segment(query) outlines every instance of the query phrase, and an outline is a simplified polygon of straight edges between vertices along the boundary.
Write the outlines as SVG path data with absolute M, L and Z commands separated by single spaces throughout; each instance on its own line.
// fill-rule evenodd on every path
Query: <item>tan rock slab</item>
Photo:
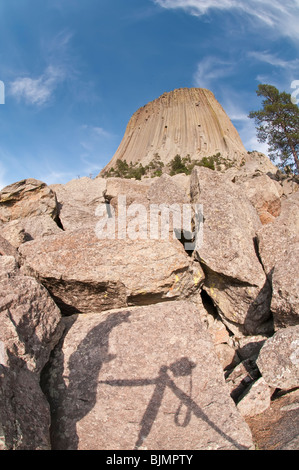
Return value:
M 103 192 L 106 190 L 106 180 L 99 178 L 93 180 L 87 177 L 75 179 L 64 185 L 60 184 L 49 186 L 55 193 L 58 201 L 60 221 L 64 230 L 70 231 L 91 226 L 95 227 L 97 220 L 95 213 L 97 206 L 104 202 Z

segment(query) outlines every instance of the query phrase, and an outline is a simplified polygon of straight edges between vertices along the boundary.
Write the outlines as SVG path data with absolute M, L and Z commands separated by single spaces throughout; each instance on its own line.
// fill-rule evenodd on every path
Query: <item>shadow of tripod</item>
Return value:
M 248 449 L 234 441 L 231 437 L 227 435 L 214 423 L 208 417 L 191 397 L 192 393 L 192 372 L 197 364 L 184 357 L 168 366 L 162 365 L 157 377 L 152 379 L 116 380 L 99 381 L 99 383 L 106 384 L 112 386 L 127 387 L 131 387 L 151 385 L 155 385 L 154 391 L 146 409 L 140 422 L 140 430 L 134 448 L 138 450 L 150 433 L 159 411 L 166 388 L 168 387 L 180 401 L 179 406 L 175 414 L 174 421 L 177 426 L 187 427 L 190 422 L 193 413 L 198 418 L 203 420 L 207 423 L 219 434 L 239 449 Z M 189 394 L 180 389 L 169 375 L 169 370 L 175 377 L 190 376 Z M 186 415 L 181 423 L 180 418 L 183 407 L 186 407 Z

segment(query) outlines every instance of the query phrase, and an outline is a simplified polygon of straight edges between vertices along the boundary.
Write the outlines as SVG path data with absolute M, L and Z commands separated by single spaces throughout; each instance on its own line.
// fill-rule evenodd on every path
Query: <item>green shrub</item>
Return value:
M 180 155 L 177 154 L 174 158 L 174 159 L 170 161 L 168 165 L 170 170 L 170 175 L 173 176 L 173 175 L 182 173 L 189 174 L 191 173 L 190 167 L 191 161 L 191 159 L 189 155 L 182 159 Z

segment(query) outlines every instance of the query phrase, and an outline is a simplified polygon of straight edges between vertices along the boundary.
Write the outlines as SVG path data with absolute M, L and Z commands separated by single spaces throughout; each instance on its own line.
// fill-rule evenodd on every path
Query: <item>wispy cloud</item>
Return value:
M 254 59 L 271 65 L 275 67 L 286 68 L 284 69 L 293 70 L 298 70 L 299 66 L 299 59 L 290 60 L 286 60 L 279 57 L 275 54 L 273 54 L 267 51 L 252 51 L 248 53 L 248 56 Z
M 224 77 L 230 76 L 234 70 L 234 65 L 228 61 L 224 61 L 214 56 L 206 57 L 199 62 L 198 62 L 196 71 L 193 77 L 193 85 L 197 87 L 204 88 L 213 89 L 214 81 L 219 81 Z
M 284 0 L 284 3 L 279 0 L 225 0 L 152 0 L 157 4 L 166 9 L 183 9 L 193 15 L 197 16 L 201 16 L 206 14 L 213 10 L 228 11 L 233 11 L 242 14 L 248 15 L 252 18 L 275 30 L 277 34 L 290 37 L 296 40 L 299 36 L 298 22 L 299 6 L 299 0 Z
M 86 131 L 89 136 L 90 137 L 94 137 L 109 138 L 114 137 L 114 134 L 106 130 L 102 127 L 87 125 L 85 124 L 81 126 L 82 129 Z
M 60 67 L 49 66 L 42 75 L 36 78 L 32 78 L 27 76 L 18 78 L 10 83 L 10 94 L 20 101 L 23 100 L 28 104 L 32 105 L 41 106 L 49 102 L 53 95 L 57 87 L 65 78 L 65 71 Z

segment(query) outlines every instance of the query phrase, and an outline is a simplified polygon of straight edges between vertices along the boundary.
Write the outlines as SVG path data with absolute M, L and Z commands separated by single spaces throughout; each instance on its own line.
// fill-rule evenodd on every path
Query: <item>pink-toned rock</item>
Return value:
M 274 319 L 274 323 L 275 329 L 298 325 L 299 311 L 299 192 L 296 192 L 284 201 L 283 200 L 281 214 L 276 219 L 273 224 L 266 225 L 258 231 L 258 237 L 259 253 L 266 273 L 272 285 L 272 293 L 271 309 Z
M 237 405 L 237 407 L 241 414 L 245 417 L 251 417 L 262 413 L 270 407 L 272 391 L 263 378 L 261 377 L 247 390 L 241 398 Z
M 9 243 L 10 242 L 0 235 L 0 256 L 14 256 L 12 257 L 18 258 L 18 254 L 16 249 L 13 245 Z
M 52 416 L 52 441 L 54 449 L 105 450 L 132 450 L 137 449 L 162 450 L 247 449 L 252 447 L 251 434 L 230 397 L 224 380 L 222 368 L 215 353 L 214 346 L 208 333 L 201 323 L 198 310 L 192 303 L 184 302 L 167 302 L 150 306 L 129 308 L 91 315 L 78 315 L 64 319 L 66 327 L 65 336 L 53 354 L 44 383 L 44 390 L 51 404 Z
M 228 371 L 226 375 L 226 382 L 229 388 L 231 396 L 236 403 L 237 403 L 242 395 L 254 381 L 258 379 L 260 375 L 259 371 L 254 361 L 250 359 L 246 359 L 239 364 L 232 370 Z
M 219 313 L 229 329 L 237 334 L 259 334 L 270 317 L 271 288 L 257 255 L 254 241 L 257 232 L 262 226 L 256 211 L 241 188 L 227 180 L 226 176 L 205 168 L 194 168 L 191 177 L 191 191 L 192 203 L 203 204 L 203 240 L 195 250 L 195 258 L 199 260 L 205 272 L 204 288 L 212 299 L 217 308 Z
M 252 417 L 246 417 L 246 421 L 249 425 L 252 431 L 254 441 L 257 449 L 262 450 L 298 450 L 299 439 L 298 435 L 299 421 L 299 389 L 292 392 L 278 396 L 271 402 L 271 406 L 261 413 Z
M 243 183 L 242 187 L 245 188 L 246 194 L 249 199 L 256 209 L 261 220 L 262 224 L 270 223 L 275 220 L 275 218 L 279 216 L 281 211 L 281 201 L 279 192 L 277 187 L 274 181 L 270 179 L 267 175 L 262 175 L 248 180 Z
M 0 426 L 0 449 L 13 450 L 27 450 L 50 449 L 50 437 L 49 432 L 50 420 L 49 407 L 39 384 L 41 371 L 48 360 L 52 349 L 56 344 L 62 333 L 61 317 L 60 312 L 48 293 L 35 279 L 21 275 L 14 257 L 0 256 Z
M 59 234 L 62 230 L 58 226 L 56 222 L 54 221 L 50 215 L 41 215 L 39 216 L 27 217 L 19 219 L 13 220 L 7 223 L 1 228 L 1 232 L 2 236 L 8 240 L 16 249 L 22 244 L 37 238 L 55 234 Z
M 192 261 L 185 252 L 181 243 L 177 240 L 99 240 L 93 230 L 78 230 L 74 232 L 65 232 L 57 236 L 51 236 L 23 244 L 20 249 L 23 261 L 22 269 L 24 273 L 33 275 L 39 279 L 51 293 L 62 310 L 66 313 L 84 313 L 99 312 L 113 308 L 118 308 L 128 305 L 143 305 L 171 299 L 185 298 L 197 292 L 202 282 L 204 276 L 200 265 Z
M 231 368 L 232 368 L 239 362 L 235 351 L 232 347 L 227 344 L 223 343 L 215 345 L 215 350 L 219 360 L 224 370 Z
M 259 354 L 257 361 L 257 365 L 263 377 L 270 387 L 286 390 L 290 390 L 299 386 L 299 325 L 278 330 L 274 335 L 265 342 Z
M 99 204 L 104 202 L 103 192 L 106 190 L 106 180 L 101 178 L 93 180 L 87 177 L 82 178 L 76 179 L 70 181 L 64 185 L 61 184 L 51 185 L 50 189 L 54 191 L 57 198 L 59 209 L 59 218 L 64 230 L 75 230 L 81 228 L 86 228 L 89 226 L 95 227 L 97 220 L 95 214 L 96 209 Z
M 54 220 L 58 214 L 58 210 L 56 197 L 53 191 L 44 183 L 38 180 L 32 179 L 26 179 L 8 186 L 3 189 L 0 193 L 0 220 L 3 222 L 8 222 L 16 219 L 49 214 Z

